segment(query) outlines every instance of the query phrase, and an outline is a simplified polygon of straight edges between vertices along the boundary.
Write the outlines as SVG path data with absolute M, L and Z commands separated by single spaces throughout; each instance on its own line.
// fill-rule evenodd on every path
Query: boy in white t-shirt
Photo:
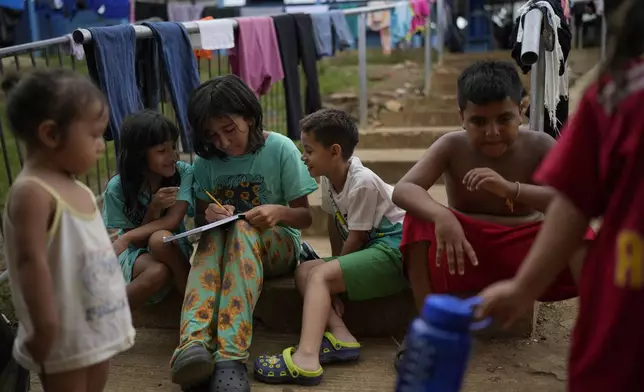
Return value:
M 295 274 L 297 286 L 304 298 L 304 310 L 301 337 L 298 347 L 289 347 L 278 355 L 258 357 L 255 363 L 255 377 L 260 381 L 271 383 L 293 383 L 303 385 L 316 385 L 321 381 L 323 373 L 321 364 L 354 360 L 360 356 L 360 345 L 342 321 L 342 305 L 339 300 L 333 301 L 332 296 L 345 293 L 352 300 L 364 300 L 392 295 L 408 288 L 402 269 L 402 258 L 399 246 L 402 236 L 403 210 L 393 204 L 391 197 L 393 189 L 352 155 L 358 142 L 358 129 L 346 112 L 326 108 L 308 116 L 300 122 L 303 160 L 312 176 L 320 176 L 323 210 L 328 213 L 328 224 L 333 256 L 325 259 L 309 261 L 299 265 Z

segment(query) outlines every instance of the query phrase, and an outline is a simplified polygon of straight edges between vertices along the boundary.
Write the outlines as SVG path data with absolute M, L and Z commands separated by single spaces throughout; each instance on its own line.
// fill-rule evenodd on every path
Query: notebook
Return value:
M 163 238 L 164 243 L 171 242 L 181 238 L 187 237 L 191 235 L 201 233 L 208 230 L 218 227 L 222 226 L 235 221 L 244 218 L 244 214 L 238 214 L 230 217 L 213 222 L 184 232 L 176 235 L 171 236 L 167 236 Z

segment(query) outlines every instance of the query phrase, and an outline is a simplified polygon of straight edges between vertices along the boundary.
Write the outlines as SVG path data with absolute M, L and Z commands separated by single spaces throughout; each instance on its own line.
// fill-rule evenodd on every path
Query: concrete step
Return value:
M 396 184 L 421 157 L 426 150 L 426 146 L 422 148 L 392 149 L 357 149 L 354 154 L 362 161 L 363 165 L 369 168 L 387 183 Z
M 443 135 L 450 132 L 460 130 L 461 126 L 429 127 L 425 126 L 401 127 L 391 127 L 381 126 L 377 128 L 360 129 L 358 148 L 362 149 L 408 149 L 427 148 L 437 139 Z
M 405 127 L 417 127 L 421 126 L 438 127 L 453 127 L 457 130 L 462 122 L 457 107 L 447 110 L 434 109 L 427 107 L 426 109 L 418 111 L 414 110 L 408 110 L 404 108 L 399 112 L 392 112 L 384 111 L 379 114 L 378 120 L 381 125 L 387 127 L 392 127 L 396 126 Z M 455 88 L 449 91 L 451 95 L 455 92 Z

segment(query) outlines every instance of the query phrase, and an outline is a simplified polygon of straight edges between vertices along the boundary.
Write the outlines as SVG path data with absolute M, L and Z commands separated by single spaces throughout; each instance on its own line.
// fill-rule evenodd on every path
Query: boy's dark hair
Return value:
M 630 61 L 639 57 L 644 53 L 644 8 L 644 0 L 612 0 L 605 2 L 604 11 L 606 15 L 608 38 L 607 57 L 600 74 L 600 78 L 607 74 L 610 75 L 615 84 L 614 94 L 608 94 L 603 97 L 604 103 L 613 108 L 621 98 L 620 94 L 624 94 L 628 89 L 626 88 L 628 83 L 625 71 Z M 605 78 L 600 85 L 605 88 Z
M 353 154 L 359 139 L 359 133 L 356 125 L 348 113 L 335 109 L 322 109 L 307 116 L 300 121 L 300 130 L 305 133 L 312 133 L 317 141 L 325 147 L 328 148 L 337 143 L 342 149 L 342 156 L 347 161 Z
M 117 156 L 117 164 L 120 182 L 124 197 L 124 203 L 123 212 L 134 225 L 139 226 L 143 220 L 152 197 L 152 193 L 146 176 L 148 167 L 147 152 L 150 148 L 170 141 L 177 142 L 179 135 L 179 131 L 175 124 L 159 113 L 151 110 L 143 110 L 127 116 L 121 127 L 120 134 L 120 149 Z M 180 186 L 180 174 L 176 170 L 174 176 L 162 179 L 160 187 Z M 146 202 L 141 201 L 141 195 L 147 198 Z
M 204 123 L 211 118 L 226 117 L 237 114 L 250 122 L 247 152 L 254 153 L 264 146 L 265 140 L 263 133 L 263 112 L 259 101 L 251 89 L 237 76 L 230 74 L 222 76 L 218 76 L 200 85 L 191 95 L 188 108 L 188 119 L 192 129 L 194 149 L 197 155 L 206 159 L 216 156 L 223 160 L 228 156 L 215 147 L 206 137 L 204 130 Z
M 509 62 L 497 61 L 479 61 L 465 69 L 458 78 L 458 103 L 461 111 L 465 109 L 468 101 L 476 105 L 486 105 L 493 102 L 503 101 L 507 98 L 512 99 L 518 106 L 522 98 L 522 91 L 524 88 L 515 66 Z
M 7 75 L 1 85 L 2 89 L 7 96 L 6 107 L 6 115 L 15 136 L 29 144 L 38 142 L 37 129 L 42 122 L 49 120 L 53 121 L 63 136 L 68 129 L 69 125 L 85 112 L 84 108 L 89 104 L 100 102 L 103 106 L 103 111 L 108 109 L 107 102 L 102 92 L 86 77 L 68 69 L 47 69 L 45 70 L 36 70 L 23 75 L 16 73 Z

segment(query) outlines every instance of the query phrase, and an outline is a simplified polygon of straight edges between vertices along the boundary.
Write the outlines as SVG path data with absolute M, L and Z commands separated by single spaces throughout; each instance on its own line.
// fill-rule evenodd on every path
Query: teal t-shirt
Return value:
M 124 198 L 119 175 L 115 175 L 108 183 L 104 195 L 102 214 L 106 227 L 113 229 L 127 230 L 137 228 L 145 216 L 129 217 L 124 214 Z M 176 165 L 180 178 L 179 190 L 177 194 L 177 201 L 186 201 L 189 206 L 189 210 L 194 208 L 193 183 L 193 169 L 191 165 L 180 160 Z M 149 196 L 141 193 L 140 198 L 141 202 L 145 203 L 149 202 Z M 185 230 L 182 223 L 181 231 Z
M 221 159 L 215 157 L 208 159 L 196 157 L 193 165 L 194 169 L 194 184 L 196 197 L 202 200 L 212 202 L 203 190 L 207 190 L 222 204 L 235 206 L 235 213 L 243 213 L 259 205 L 274 204 L 287 206 L 289 202 L 313 192 L 317 189 L 317 184 L 308 172 L 307 168 L 301 160 L 301 153 L 293 142 L 288 138 L 278 133 L 271 132 L 266 139 L 264 146 L 255 153 Z M 299 246 L 300 231 L 296 229 L 287 227 L 297 246 Z

